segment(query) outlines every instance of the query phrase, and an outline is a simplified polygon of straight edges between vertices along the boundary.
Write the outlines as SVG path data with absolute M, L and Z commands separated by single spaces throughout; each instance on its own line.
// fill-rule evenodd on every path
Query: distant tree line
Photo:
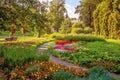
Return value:
M 104 36 L 106 38 L 120 39 L 120 26 L 119 28 L 120 22 L 120 0 L 84 0 L 80 1 L 80 3 L 76 8 L 76 13 L 80 14 L 79 15 L 79 21 L 82 21 L 79 23 L 75 23 L 73 26 L 69 17 L 65 18 L 65 13 L 67 13 L 67 11 L 65 8 L 65 0 L 54 0 L 49 3 L 49 6 L 47 2 L 44 2 L 46 1 L 41 2 L 38 0 L 1 0 L 0 3 L 0 31 L 3 30 L 10 30 L 10 26 L 11 24 L 15 24 L 17 29 L 20 29 L 23 25 L 27 30 L 35 32 L 34 33 L 34 36 L 39 37 L 43 34 L 47 33 L 48 34 L 54 32 L 59 32 L 65 34 L 72 33 L 76 33 L 78 34 L 82 32 L 87 33 L 94 31 L 95 34 L 100 36 Z M 79 25 L 79 29 L 78 27 Z

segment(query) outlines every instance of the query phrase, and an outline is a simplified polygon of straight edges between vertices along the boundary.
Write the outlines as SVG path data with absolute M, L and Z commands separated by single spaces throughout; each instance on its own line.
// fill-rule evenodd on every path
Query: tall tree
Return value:
M 79 20 L 80 18 L 81 22 L 82 20 L 85 25 L 85 26 L 94 27 L 92 25 L 93 19 L 92 15 L 94 10 L 95 10 L 97 5 L 99 4 L 97 3 L 99 3 L 103 0 L 83 0 L 81 1 L 80 2 L 80 6 L 79 4 L 76 8 L 76 13 L 80 14 L 79 15 Z
M 60 33 L 65 34 L 67 34 L 71 32 L 71 22 L 69 18 L 68 18 L 64 20 L 61 25 L 60 29 Z
M 56 0 L 58 1 L 52 0 L 54 1 L 51 1 L 49 8 L 50 10 L 47 16 L 48 16 L 49 24 L 54 31 L 58 32 L 62 22 L 63 22 L 64 18 L 64 14 L 66 10 L 64 6 L 64 2 L 66 1 L 62 0 Z
M 44 26 L 46 19 L 46 14 L 47 10 L 46 8 L 46 4 L 45 2 L 41 2 L 38 0 L 2 0 L 0 3 L 0 14 L 2 14 L 2 16 L 0 16 L 0 21 L 3 21 L 0 24 L 0 26 L 6 25 L 6 26 L 12 23 L 14 23 L 18 25 L 23 25 L 28 28 L 35 31 L 36 35 L 37 36 L 39 37 L 41 32 L 44 30 Z
M 120 0 L 106 0 L 104 1 L 98 5 L 97 9 L 95 10 L 93 15 L 94 19 L 94 29 L 96 34 L 98 35 L 105 36 L 107 38 L 109 38 L 120 39 L 120 25 L 119 27 L 120 23 L 120 6 L 119 8 L 120 4 Z

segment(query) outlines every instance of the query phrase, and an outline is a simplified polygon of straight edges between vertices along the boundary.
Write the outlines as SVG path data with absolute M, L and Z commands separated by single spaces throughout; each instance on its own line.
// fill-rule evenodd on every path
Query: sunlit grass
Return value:
M 11 32 L 7 31 L 1 31 L 0 37 L 1 36 L 9 36 L 9 33 Z M 15 36 L 23 36 L 21 32 L 20 31 L 16 31 L 14 35 Z M 26 32 L 25 36 L 33 36 L 33 33 L 31 32 Z
M 46 38 L 42 37 L 39 38 L 35 37 L 21 37 L 17 38 L 18 43 L 19 42 L 24 41 L 33 41 L 33 42 L 37 41 L 46 40 Z
M 108 43 L 109 42 L 119 43 L 120 45 L 120 40 L 111 39 L 107 39 Z

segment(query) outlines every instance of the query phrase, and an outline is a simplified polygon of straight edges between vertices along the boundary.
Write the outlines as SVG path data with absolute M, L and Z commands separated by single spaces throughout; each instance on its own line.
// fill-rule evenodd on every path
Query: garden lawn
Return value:
M 114 72 L 120 73 L 120 56 L 119 58 L 120 54 L 120 44 L 108 42 L 102 41 L 88 42 L 84 42 L 80 41 L 82 42 L 74 43 L 77 44 L 77 51 L 72 53 L 70 52 L 57 52 L 53 50 L 53 52 L 50 52 L 54 55 L 58 57 L 68 61 L 82 66 L 91 67 L 98 65 L 98 66 L 102 66 L 108 69 L 109 71 Z M 50 51 L 52 51 L 51 49 Z
M 0 34 L 0 36 L 9 36 L 9 33 L 11 32 L 7 31 L 2 31 Z M 16 31 L 14 35 L 15 36 L 22 36 L 22 33 L 20 31 Z M 25 36 L 33 36 L 33 33 L 31 32 L 26 32 Z

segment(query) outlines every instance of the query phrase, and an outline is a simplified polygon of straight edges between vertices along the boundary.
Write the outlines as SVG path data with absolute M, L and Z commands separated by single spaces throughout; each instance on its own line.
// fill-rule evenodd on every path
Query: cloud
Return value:
M 75 8 L 72 6 L 68 4 L 65 4 L 65 8 L 67 9 L 68 16 L 71 18 L 78 18 L 78 14 L 75 14 Z

